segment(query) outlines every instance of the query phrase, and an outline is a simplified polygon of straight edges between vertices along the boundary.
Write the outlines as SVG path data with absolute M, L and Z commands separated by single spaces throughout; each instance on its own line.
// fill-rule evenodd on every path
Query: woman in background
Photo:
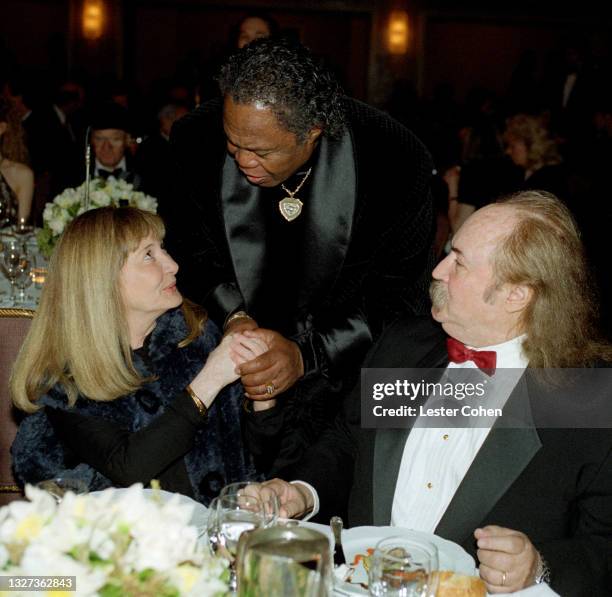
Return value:
M 0 206 L 0 220 L 7 218 L 10 223 L 25 221 L 30 217 L 34 187 L 34 173 L 28 165 L 28 155 L 24 140 L 24 133 L 19 116 L 8 100 L 0 96 Z
M 275 37 L 279 34 L 279 27 L 277 23 L 271 16 L 264 12 L 260 11 L 255 11 L 248 14 L 236 25 L 236 32 L 234 35 L 236 48 L 241 49 L 253 40 L 262 38 Z
M 515 191 L 526 190 L 542 190 L 552 193 L 566 202 L 568 198 L 568 186 L 567 177 L 557 145 L 541 119 L 535 116 L 523 114 L 517 114 L 507 120 L 503 138 L 506 145 L 506 152 L 516 166 L 522 170 L 523 180 L 518 185 Z
M 185 302 L 176 287 L 177 265 L 163 248 L 164 226 L 159 216 L 132 208 L 105 207 L 83 213 L 68 226 L 54 252 L 38 310 L 12 372 L 10 387 L 15 406 L 30 414 L 22 422 L 12 447 L 13 467 L 19 481 L 33 483 L 59 476 L 83 479 L 91 491 L 158 479 L 163 489 L 183 493 L 207 504 L 225 484 L 253 476 L 250 460 L 242 447 L 240 423 L 242 390 L 231 383 L 238 379 L 235 366 L 268 350 L 264 343 L 236 334 L 220 340 L 218 329 L 196 305 Z

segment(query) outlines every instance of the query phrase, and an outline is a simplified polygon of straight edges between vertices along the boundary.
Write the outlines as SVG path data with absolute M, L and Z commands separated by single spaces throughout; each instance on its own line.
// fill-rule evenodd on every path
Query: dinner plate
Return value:
M 162 490 L 155 490 L 148 488 L 143 488 L 143 493 L 148 496 L 154 493 L 159 496 L 165 502 L 169 501 L 172 497 L 177 497 L 180 504 L 193 506 L 193 512 L 190 524 L 197 527 L 200 532 L 206 527 L 208 516 L 208 509 L 202 504 L 185 495 Z M 113 495 L 118 497 L 127 491 L 129 488 L 112 488 Z M 90 492 L 90 495 L 102 494 L 102 491 Z
M 377 542 L 387 537 L 398 536 L 409 539 L 428 540 L 437 546 L 439 554 L 439 564 L 441 570 L 448 570 L 467 575 L 477 575 L 474 559 L 459 545 L 433 534 L 399 527 L 386 527 L 365 526 L 342 530 L 342 541 L 347 564 L 351 564 L 357 554 L 366 554 L 368 548 L 374 548 Z M 359 563 L 351 577 L 351 583 L 345 582 L 339 579 L 335 579 L 335 589 L 338 594 L 349 595 L 368 595 L 368 591 L 359 585 L 367 582 L 367 573 L 362 563 Z M 306 522 L 299 525 L 309 527 L 320 531 L 327 535 L 331 543 L 333 539 L 329 527 L 319 524 Z

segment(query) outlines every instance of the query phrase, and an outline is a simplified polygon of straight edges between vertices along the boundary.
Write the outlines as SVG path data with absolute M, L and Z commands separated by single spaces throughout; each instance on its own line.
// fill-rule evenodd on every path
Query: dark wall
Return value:
M 247 12 L 244 7 L 214 7 L 195 4 L 162 4 L 141 2 L 129 9 L 125 19 L 133 41 L 126 56 L 126 73 L 131 73 L 139 88 L 148 90 L 156 79 L 172 77 L 176 72 L 184 79 L 203 78 L 209 83 L 220 62 L 228 51 L 230 35 L 234 26 Z M 274 9 L 269 12 L 278 22 L 282 30 L 294 35 L 329 62 L 337 72 L 348 91 L 357 97 L 366 99 L 367 77 L 363 75 L 367 70 L 370 28 L 370 14 L 362 12 L 337 12 L 310 10 Z

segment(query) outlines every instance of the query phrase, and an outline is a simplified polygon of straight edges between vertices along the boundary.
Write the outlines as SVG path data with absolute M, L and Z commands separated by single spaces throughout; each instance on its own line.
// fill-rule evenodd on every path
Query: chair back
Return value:
M 16 411 L 13 406 L 10 398 L 8 385 L 11 369 L 30 326 L 34 311 L 26 309 L 0 308 L 0 506 L 23 496 L 22 491 L 13 478 L 10 453 L 10 448 L 16 434 L 18 425 L 16 418 Z

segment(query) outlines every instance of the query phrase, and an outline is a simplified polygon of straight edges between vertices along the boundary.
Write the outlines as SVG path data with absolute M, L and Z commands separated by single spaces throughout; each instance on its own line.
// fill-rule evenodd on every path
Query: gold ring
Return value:
M 271 396 L 274 392 L 275 391 L 275 387 L 273 383 L 268 383 L 266 386 L 266 393 Z
M 500 586 L 505 586 L 506 581 L 507 573 L 506 571 L 502 571 L 502 575 L 501 584 Z

